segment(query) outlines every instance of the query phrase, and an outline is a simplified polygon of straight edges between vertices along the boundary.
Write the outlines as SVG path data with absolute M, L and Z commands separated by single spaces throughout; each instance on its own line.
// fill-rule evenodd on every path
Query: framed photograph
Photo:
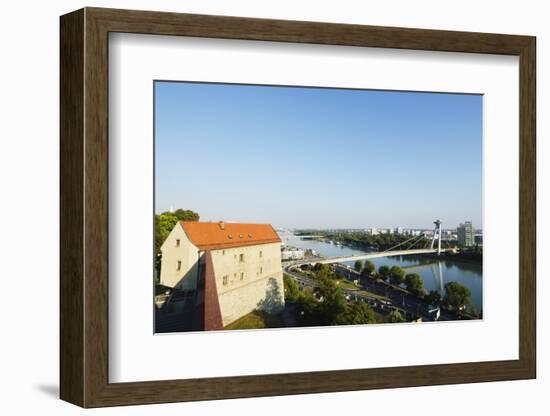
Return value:
M 535 37 L 91 8 L 61 16 L 61 369 L 61 399 L 85 407 L 124 405 L 536 378 L 535 231 Z

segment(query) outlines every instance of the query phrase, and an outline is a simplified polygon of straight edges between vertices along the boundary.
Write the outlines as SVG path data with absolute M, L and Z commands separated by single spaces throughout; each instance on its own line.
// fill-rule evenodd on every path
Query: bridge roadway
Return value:
M 318 259 L 312 259 L 305 261 L 297 261 L 291 265 L 297 267 L 304 265 L 313 265 L 318 263 L 323 264 L 327 264 L 347 262 L 359 260 L 363 260 L 375 258 L 412 255 L 429 254 L 434 254 L 439 251 L 436 249 L 414 249 L 410 250 L 399 250 L 380 252 L 374 252 L 365 254 L 346 256 Z M 446 251 L 451 251 L 454 249 L 441 249 L 442 253 Z

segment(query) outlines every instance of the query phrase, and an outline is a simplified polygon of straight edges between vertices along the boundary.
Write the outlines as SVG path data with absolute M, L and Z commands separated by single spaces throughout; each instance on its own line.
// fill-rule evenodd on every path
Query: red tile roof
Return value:
M 276 232 L 270 224 L 245 224 L 239 223 L 207 222 L 181 221 L 180 223 L 191 242 L 201 250 L 213 250 L 227 248 L 282 242 Z

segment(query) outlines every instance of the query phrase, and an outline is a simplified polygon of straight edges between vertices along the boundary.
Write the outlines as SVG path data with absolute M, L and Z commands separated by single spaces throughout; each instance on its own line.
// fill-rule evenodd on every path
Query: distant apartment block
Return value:
M 481 232 L 477 233 L 475 233 L 474 237 L 474 241 L 476 245 L 483 245 L 483 233 Z
M 182 221 L 177 223 L 161 247 L 162 254 L 160 280 L 161 284 L 181 291 L 200 292 L 201 282 L 207 281 L 205 292 L 210 298 L 205 300 L 210 308 L 215 307 L 214 316 L 221 317 L 221 322 L 216 322 L 214 328 L 220 329 L 256 309 L 264 310 L 269 313 L 279 313 L 284 307 L 284 292 L 281 259 L 281 239 L 270 224 L 249 224 L 214 222 L 192 222 Z
M 470 221 L 466 221 L 457 227 L 457 238 L 459 246 L 470 247 L 475 245 L 474 233 L 474 229 Z

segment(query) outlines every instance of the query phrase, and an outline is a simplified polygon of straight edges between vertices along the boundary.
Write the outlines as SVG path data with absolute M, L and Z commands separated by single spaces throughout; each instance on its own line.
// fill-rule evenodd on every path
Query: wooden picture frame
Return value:
M 60 321 L 60 395 L 62 399 L 83 407 L 92 407 L 343 391 L 536 378 L 536 236 L 535 61 L 536 41 L 534 37 L 524 36 L 307 22 L 92 8 L 85 8 L 60 17 L 60 62 L 61 70 L 60 113 L 61 166 Z M 518 56 L 520 69 L 519 114 L 520 125 L 519 246 L 519 359 L 515 360 L 298 373 L 123 383 L 108 383 L 108 171 L 108 36 L 110 32 L 287 42 L 509 55 Z

